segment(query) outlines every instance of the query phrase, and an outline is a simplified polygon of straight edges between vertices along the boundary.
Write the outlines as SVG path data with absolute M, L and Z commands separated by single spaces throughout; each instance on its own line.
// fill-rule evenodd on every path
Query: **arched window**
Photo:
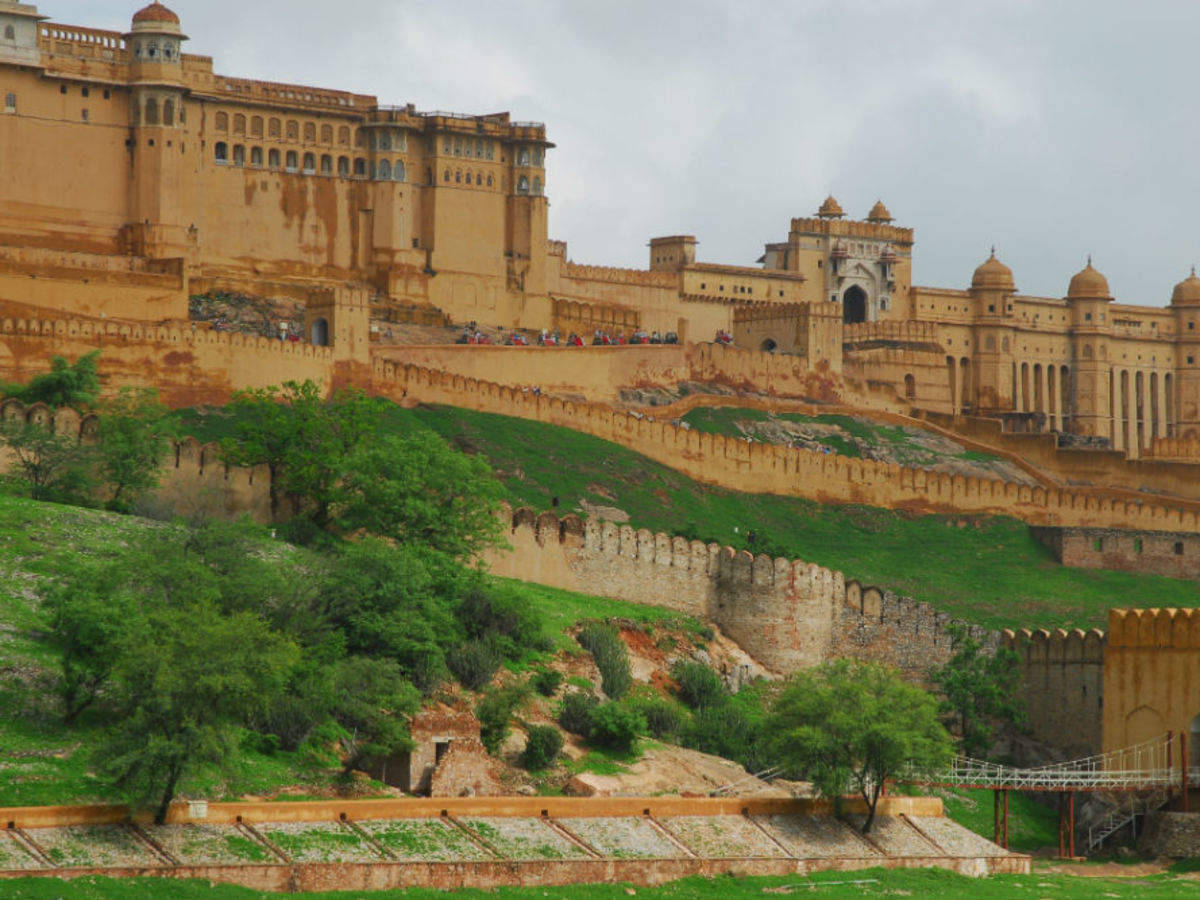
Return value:
M 486 154 L 486 158 L 490 160 L 494 159 L 494 142 L 488 141 L 485 146 Z
M 443 144 L 443 152 L 446 154 L 450 154 L 452 151 L 452 144 L 450 136 L 445 136 Z
M 340 177 L 349 177 L 350 173 L 350 162 L 348 157 L 340 156 L 337 162 L 337 172 Z
M 905 398 L 909 400 L 916 400 L 916 384 L 915 377 L 911 374 L 906 374 L 904 378 L 905 390 Z
M 224 112 L 217 112 L 214 121 L 214 126 L 217 131 L 223 132 L 228 131 L 228 114 Z
M 401 160 L 397 160 L 393 167 L 393 180 L 400 182 L 406 181 L 406 170 L 404 162 Z
M 338 144 L 342 146 L 348 146 L 350 141 L 350 132 L 348 127 L 343 126 L 338 129 Z
M 461 183 L 462 179 L 462 174 L 461 170 L 455 172 L 455 183 Z
M 490 173 L 487 177 L 487 186 L 492 187 L 494 182 L 493 176 Z
M 454 155 L 458 156 L 462 156 L 462 142 L 461 138 L 455 138 L 454 143 Z
M 285 167 L 286 171 L 294 173 L 298 170 L 298 155 L 296 151 L 288 150 L 285 159 Z
M 5 96 L 5 104 L 4 108 L 6 113 L 12 113 L 16 112 L 17 104 L 17 99 L 15 93 L 7 93 Z
M 536 195 L 541 195 L 542 191 L 542 185 L 540 177 L 534 177 L 532 185 L 532 193 Z
M 246 131 L 246 117 L 242 114 L 235 114 L 233 118 L 233 133 L 236 135 L 244 135 Z
M 482 174 L 476 174 L 475 178 L 475 182 L 477 186 L 482 186 L 483 182 L 483 178 Z
M 299 140 L 299 125 L 297 121 L 293 120 L 288 120 L 286 124 L 286 138 L 289 140 Z
M 376 175 L 378 180 L 391 180 L 391 165 L 389 160 L 383 159 L 378 162 L 377 171 Z
M 157 100 L 152 97 L 146 100 L 145 109 L 145 123 L 148 125 L 155 125 L 159 124 L 159 110 Z
M 250 121 L 250 132 L 251 136 L 261 138 L 263 135 L 263 118 L 260 116 L 253 116 Z
M 392 145 L 391 137 L 389 133 L 385 132 L 379 133 L 378 144 L 379 149 L 390 150 Z
M 478 158 L 483 158 L 484 155 L 483 142 L 481 139 L 477 139 L 475 143 L 475 156 Z
M 528 166 L 530 163 L 530 155 L 528 149 L 523 148 L 519 151 L 518 158 L 518 165 L 523 166 Z
M 316 170 L 316 158 L 314 154 L 310 152 L 305 154 L 303 160 L 303 172 L 306 174 L 315 174 Z
M 312 122 L 306 122 L 304 125 L 304 140 L 307 142 L 316 142 L 316 125 Z
M 233 164 L 236 166 L 244 166 L 245 162 L 245 147 L 239 144 L 234 146 L 233 151 Z
M 219 164 L 226 164 L 228 161 L 228 148 L 226 142 L 217 142 L 215 146 L 215 161 Z
M 517 187 L 517 192 L 520 194 L 527 194 L 529 191 L 529 181 L 526 176 L 522 175 L 519 179 Z
M 175 123 L 175 112 L 174 101 L 167 99 L 163 104 L 162 116 L 163 124 L 167 126 L 173 126 Z
M 321 127 L 321 142 L 324 144 L 331 144 L 333 141 L 333 129 L 331 125 L 326 124 Z
M 147 56 L 152 59 L 157 57 L 158 51 L 157 42 L 151 42 L 147 45 L 146 52 Z
M 263 152 L 262 148 L 256 146 L 251 149 L 250 162 L 252 166 L 261 168 L 263 164 Z
M 281 135 L 281 120 L 277 118 L 270 118 L 268 122 L 268 136 L 274 138 L 279 138 Z
M 356 177 L 365 177 L 367 173 L 367 164 L 365 158 L 356 158 L 354 162 L 354 173 Z
M 268 151 L 268 166 L 272 169 L 279 169 L 281 164 L 281 154 L 279 150 L 273 148 Z
M 331 156 L 327 154 L 321 156 L 320 167 L 321 175 L 332 176 L 333 174 L 333 160 Z
M 324 318 L 315 318 L 311 324 L 310 337 L 311 343 L 317 346 L 327 346 L 329 342 L 329 330 L 328 321 Z
M 16 37 L 15 34 L 15 30 L 14 26 L 10 24 L 5 26 L 4 32 L 4 36 L 5 40 L 14 41 Z
M 451 177 L 449 168 L 444 171 L 444 182 L 449 182 Z

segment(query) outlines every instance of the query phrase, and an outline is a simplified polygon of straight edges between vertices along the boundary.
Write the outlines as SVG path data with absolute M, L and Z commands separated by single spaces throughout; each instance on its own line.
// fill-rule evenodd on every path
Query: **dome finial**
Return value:
M 996 257 L 996 247 L 993 242 L 990 249 L 991 250 L 990 255 L 991 259 Z
M 1087 255 L 1087 266 L 1090 267 L 1092 266 L 1092 256 L 1090 252 Z

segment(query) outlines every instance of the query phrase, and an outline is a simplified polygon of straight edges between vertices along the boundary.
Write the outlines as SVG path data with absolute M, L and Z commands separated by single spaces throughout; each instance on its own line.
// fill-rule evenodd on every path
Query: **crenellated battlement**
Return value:
M 1098 629 L 1083 630 L 1079 629 L 1066 630 L 1062 629 L 1023 629 L 1001 631 L 1002 643 L 1019 654 L 1025 665 L 1054 664 L 1103 664 L 1106 634 Z
M 1115 609 L 1109 611 L 1108 645 L 1113 648 L 1146 649 L 1200 649 L 1200 609 L 1195 608 L 1189 609 L 1164 608 L 1135 610 Z
M 672 272 L 666 272 L 586 265 L 579 264 L 569 261 L 564 264 L 562 272 L 563 276 L 570 279 L 673 289 L 677 289 L 679 284 L 679 274 Z

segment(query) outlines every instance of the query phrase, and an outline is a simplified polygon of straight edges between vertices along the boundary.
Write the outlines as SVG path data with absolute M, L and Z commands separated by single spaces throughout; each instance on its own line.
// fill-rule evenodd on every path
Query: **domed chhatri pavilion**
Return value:
M 1015 273 L 992 252 L 964 284 L 930 288 L 913 283 L 914 231 L 900 225 L 880 198 L 857 220 L 830 194 L 811 215 L 793 218 L 783 239 L 766 245 L 757 267 L 697 261 L 695 235 L 652 237 L 646 269 L 575 264 L 564 242 L 548 239 L 547 127 L 503 114 L 471 115 L 388 105 L 368 94 L 220 75 L 210 56 L 188 54 L 180 16 L 158 1 L 136 10 L 126 32 L 55 23 L 28 2 L 0 1 L 0 305 L 7 315 L 110 324 L 187 322 L 189 290 L 278 291 L 304 302 L 311 343 L 332 345 L 336 358 L 370 363 L 369 309 L 390 304 L 455 320 L 586 333 L 604 323 L 677 334 L 685 345 L 728 332 L 739 349 L 792 354 L 797 366 L 901 408 L 995 418 L 1008 430 L 1056 432 L 1138 456 L 1176 438 L 1200 437 L 1200 280 L 1193 271 L 1158 307 L 1124 305 L 1090 259 L 1057 297 L 1018 294 Z

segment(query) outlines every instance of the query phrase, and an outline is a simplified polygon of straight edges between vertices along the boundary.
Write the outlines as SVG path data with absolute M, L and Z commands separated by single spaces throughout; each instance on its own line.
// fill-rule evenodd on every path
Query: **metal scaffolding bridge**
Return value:
M 1186 735 L 1169 733 L 1144 743 L 1098 755 L 1039 767 L 1019 768 L 959 756 L 948 771 L 897 780 L 903 783 L 932 787 L 988 789 L 994 792 L 995 843 L 1008 848 L 1008 796 L 1011 791 L 1058 793 L 1060 814 L 1059 843 L 1060 856 L 1075 857 L 1075 794 L 1080 793 L 1102 794 L 1112 807 L 1107 817 L 1088 828 L 1087 841 L 1089 851 L 1123 828 L 1136 825 L 1138 817 L 1166 805 L 1177 791 L 1184 811 L 1188 810 L 1188 789 L 1200 785 L 1200 767 L 1190 766 Z

